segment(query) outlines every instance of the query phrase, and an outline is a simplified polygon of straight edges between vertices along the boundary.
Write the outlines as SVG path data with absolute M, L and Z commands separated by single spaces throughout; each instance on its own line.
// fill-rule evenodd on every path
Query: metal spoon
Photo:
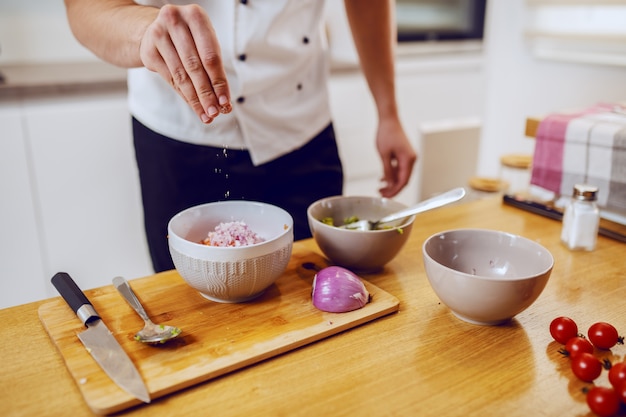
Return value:
M 172 326 L 154 324 L 149 317 L 127 281 L 122 277 L 114 277 L 113 283 L 117 290 L 128 303 L 138 314 L 145 322 L 145 327 L 135 334 L 135 340 L 145 343 L 163 343 L 171 339 L 177 337 L 181 332 L 180 328 Z
M 426 211 L 446 205 L 459 200 L 465 196 L 465 192 L 464 188 L 460 187 L 435 196 L 429 199 L 423 201 L 415 205 L 384 217 L 376 221 L 364 220 L 353 222 L 339 226 L 340 228 L 352 230 L 374 230 L 379 229 L 381 224 L 387 223 Z

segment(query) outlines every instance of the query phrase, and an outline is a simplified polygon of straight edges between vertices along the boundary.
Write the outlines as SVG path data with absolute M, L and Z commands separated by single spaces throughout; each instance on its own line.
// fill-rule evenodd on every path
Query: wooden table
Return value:
M 626 245 L 600 236 L 596 251 L 586 253 L 569 251 L 559 243 L 560 223 L 501 203 L 500 199 L 487 199 L 447 207 L 419 215 L 408 244 L 383 272 L 363 277 L 400 300 L 400 311 L 334 336 L 127 411 L 123 415 L 156 417 L 182 415 L 246 416 L 261 415 L 294 416 L 459 416 L 478 415 L 537 416 L 590 415 L 581 390 L 585 384 L 576 380 L 569 369 L 569 360 L 558 353 L 559 345 L 551 339 L 548 327 L 555 316 L 566 315 L 578 321 L 583 332 L 595 321 L 609 321 L 626 334 L 626 301 L 624 290 L 626 283 Z M 422 243 L 429 235 L 443 230 L 462 227 L 498 229 L 528 237 L 546 246 L 554 254 L 555 266 L 548 285 L 536 303 L 508 324 L 495 327 L 471 325 L 455 318 L 433 293 L 425 276 L 421 254 Z M 84 402 L 62 359 L 38 319 L 37 309 L 46 300 L 0 310 L 1 359 L 0 395 L 3 416 L 25 416 L 89 415 L 90 411 Z M 294 244 L 294 253 L 319 251 L 312 239 Z M 619 346 L 612 350 L 613 359 L 624 358 L 626 347 Z

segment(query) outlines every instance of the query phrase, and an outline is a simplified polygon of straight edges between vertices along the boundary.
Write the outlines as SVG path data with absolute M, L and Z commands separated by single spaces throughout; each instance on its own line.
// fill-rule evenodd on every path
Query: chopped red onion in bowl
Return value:
M 235 221 L 231 222 L 221 223 L 215 227 L 215 230 L 208 233 L 208 237 L 204 239 L 201 243 L 211 246 L 226 247 L 236 247 L 252 245 L 263 242 L 265 240 L 256 233 L 250 229 L 246 223 L 242 221 Z

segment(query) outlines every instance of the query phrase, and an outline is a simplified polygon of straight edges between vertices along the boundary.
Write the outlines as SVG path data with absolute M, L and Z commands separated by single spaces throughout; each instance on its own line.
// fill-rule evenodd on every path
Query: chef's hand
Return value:
M 160 10 L 156 19 L 147 28 L 141 41 L 140 50 L 140 57 L 146 68 L 157 73 L 170 84 L 189 105 L 204 123 L 209 123 L 221 113 L 228 113 L 232 110 L 228 83 L 222 61 L 220 46 L 212 24 L 206 12 L 196 4 L 182 6 L 164 5 Z
M 384 171 L 382 180 L 383 186 L 379 191 L 383 197 L 391 198 L 399 193 L 406 185 L 410 179 L 413 167 L 417 159 L 417 155 L 413 148 L 400 123 L 396 120 L 380 121 L 378 128 L 376 140 L 376 145 L 383 164 Z

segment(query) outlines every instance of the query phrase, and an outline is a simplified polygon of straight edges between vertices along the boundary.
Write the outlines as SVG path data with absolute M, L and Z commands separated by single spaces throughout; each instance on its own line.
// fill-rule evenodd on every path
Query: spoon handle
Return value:
M 145 310 L 127 281 L 122 277 L 116 277 L 113 279 L 113 283 L 117 290 L 128 303 L 141 317 L 145 321 L 149 321 L 149 318 Z
M 382 218 L 377 222 L 378 224 L 385 223 L 397 220 L 432 209 L 437 208 L 442 206 L 459 200 L 465 196 L 465 190 L 463 187 L 459 187 L 425 200 L 415 205 Z

